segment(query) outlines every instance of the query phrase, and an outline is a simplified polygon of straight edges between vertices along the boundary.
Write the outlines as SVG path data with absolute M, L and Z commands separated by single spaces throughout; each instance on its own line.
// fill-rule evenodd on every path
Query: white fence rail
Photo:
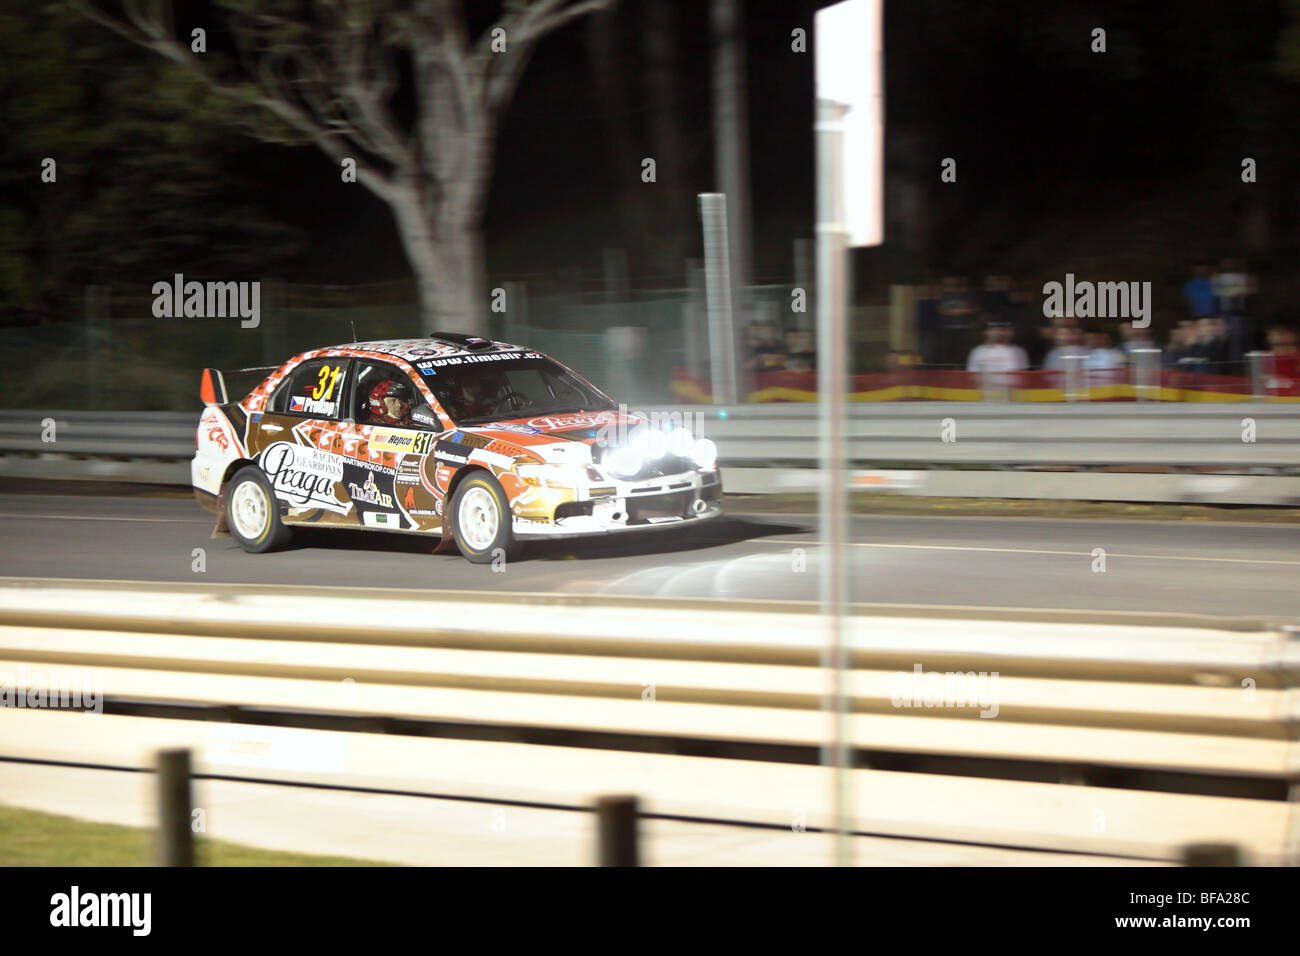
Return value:
M 407 600 L 383 590 L 304 591 L 125 583 L 107 588 L 75 581 L 0 580 L 0 672 L 24 675 L 27 686 L 92 688 L 103 711 L 98 734 L 40 709 L 17 710 L 0 733 L 0 758 L 129 766 L 159 746 L 191 746 L 206 773 L 576 807 L 600 792 L 638 792 L 655 813 L 789 828 L 794 810 L 813 828 L 830 824 L 826 770 L 809 762 L 825 743 L 823 635 L 811 604 L 583 600 L 584 633 L 574 633 L 572 604 L 552 595 L 497 595 L 488 607 L 457 592 L 423 592 Z M 1295 861 L 1295 817 L 1287 797 L 1295 783 L 1297 641 L 1277 622 L 1189 617 L 1157 625 L 1142 615 L 1102 614 L 1087 622 L 1043 619 L 1042 611 L 996 619 L 977 609 L 931 609 L 862 605 L 847 624 L 854 830 L 884 835 L 1174 861 L 1186 844 L 1226 839 L 1263 865 Z M 388 624 L 380 635 L 367 628 L 379 600 Z
M 1300 411 L 1274 403 L 1149 405 L 1145 404 L 1044 405 L 936 402 L 911 404 L 865 403 L 851 407 L 848 428 L 858 484 L 913 494 L 1279 504 L 1300 503 Z M 37 478 L 99 478 L 185 485 L 198 413 L 5 410 L 0 413 L 0 475 Z M 684 422 L 717 441 L 729 491 L 751 493 L 810 490 L 817 487 L 818 444 L 815 405 L 687 406 L 631 409 Z M 1206 471 L 1237 472 L 1210 476 Z

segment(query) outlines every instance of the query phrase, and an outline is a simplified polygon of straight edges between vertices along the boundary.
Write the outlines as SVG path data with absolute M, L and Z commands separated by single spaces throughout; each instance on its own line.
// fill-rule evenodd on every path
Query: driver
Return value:
M 412 405 L 412 391 L 409 385 L 393 379 L 387 379 L 380 382 L 371 389 L 369 396 L 370 421 L 377 424 L 400 425 L 411 425 L 410 412 Z
M 472 374 L 461 377 L 459 383 L 459 400 L 455 403 L 461 410 L 461 416 L 469 418 L 486 417 L 495 413 L 497 404 L 496 398 L 497 392 L 484 375 Z

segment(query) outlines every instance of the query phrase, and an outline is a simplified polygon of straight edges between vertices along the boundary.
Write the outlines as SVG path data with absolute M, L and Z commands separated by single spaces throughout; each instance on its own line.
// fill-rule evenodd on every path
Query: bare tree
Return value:
M 351 159 L 358 180 L 389 206 L 417 281 L 423 317 L 429 328 L 455 328 L 482 334 L 487 331 L 481 220 L 492 163 L 496 131 L 538 40 L 572 20 L 611 5 L 616 0 L 504 0 L 497 22 L 475 40 L 470 37 L 461 0 L 219 0 L 235 47 L 230 57 L 195 51 L 193 38 L 178 36 L 170 0 L 120 0 L 111 12 L 98 0 L 68 0 L 84 16 L 192 70 L 232 105 L 232 115 L 255 137 L 269 142 L 314 144 L 341 167 Z M 414 116 L 404 120 L 393 101 L 406 75 L 414 89 Z

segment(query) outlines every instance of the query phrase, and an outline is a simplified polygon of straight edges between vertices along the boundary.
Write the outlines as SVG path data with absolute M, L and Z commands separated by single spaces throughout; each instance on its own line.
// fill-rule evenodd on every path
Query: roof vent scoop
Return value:
M 468 350 L 482 350 L 492 348 L 494 344 L 490 339 L 460 333 L 448 332 L 434 332 L 430 334 L 430 338 L 442 341 L 459 346 Z

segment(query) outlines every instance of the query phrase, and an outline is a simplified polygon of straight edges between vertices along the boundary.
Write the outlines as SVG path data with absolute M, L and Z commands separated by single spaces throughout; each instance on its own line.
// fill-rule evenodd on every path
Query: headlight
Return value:
M 694 438 L 689 430 L 682 428 L 677 428 L 668 433 L 668 446 L 671 453 L 678 458 L 691 458 L 694 443 Z
M 668 450 L 668 437 L 661 431 L 644 424 L 638 429 L 639 433 L 634 436 L 630 444 L 638 451 L 644 461 L 656 461 L 664 457 Z
M 705 438 L 700 438 L 695 441 L 692 447 L 690 457 L 698 467 L 708 470 L 715 465 L 717 457 L 717 449 L 714 442 Z
M 616 477 L 625 478 L 631 478 L 642 470 L 644 464 L 644 460 L 640 452 L 635 448 L 629 445 L 617 447 L 604 456 L 602 463 L 609 472 Z

